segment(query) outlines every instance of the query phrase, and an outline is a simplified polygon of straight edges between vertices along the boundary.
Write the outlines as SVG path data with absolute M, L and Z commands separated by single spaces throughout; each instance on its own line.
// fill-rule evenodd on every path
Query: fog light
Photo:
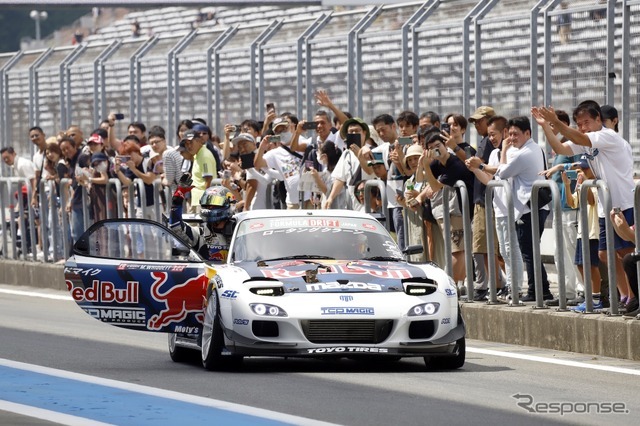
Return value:
M 417 316 L 422 314 L 423 312 L 423 310 L 421 306 L 415 306 L 413 309 L 413 314 Z
M 275 306 L 272 306 L 268 309 L 269 315 L 273 316 L 277 316 L 279 313 L 279 308 Z

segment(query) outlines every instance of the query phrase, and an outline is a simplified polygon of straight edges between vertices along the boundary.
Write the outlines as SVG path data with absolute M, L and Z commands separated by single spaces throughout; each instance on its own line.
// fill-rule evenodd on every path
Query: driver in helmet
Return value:
M 203 222 L 203 226 L 193 226 L 186 223 L 182 220 L 182 213 L 185 194 L 192 189 L 190 174 L 185 173 L 181 178 L 177 189 L 173 195 L 169 224 L 170 229 L 189 243 L 194 250 L 204 259 L 214 262 L 222 263 L 226 262 L 229 246 L 235 223 L 232 218 L 233 214 L 232 204 L 235 200 L 231 192 L 222 186 L 213 186 L 206 189 L 200 200 L 200 216 Z

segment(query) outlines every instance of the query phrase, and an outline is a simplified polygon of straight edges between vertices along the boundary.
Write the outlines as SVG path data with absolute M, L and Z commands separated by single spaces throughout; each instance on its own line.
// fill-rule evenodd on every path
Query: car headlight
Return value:
M 252 310 L 256 315 L 263 316 L 273 316 L 286 317 L 287 313 L 281 308 L 277 306 L 268 304 L 259 303 L 255 303 L 249 305 Z
M 432 315 L 438 312 L 440 304 L 436 302 L 430 302 L 417 305 L 410 309 L 407 316 L 415 316 Z

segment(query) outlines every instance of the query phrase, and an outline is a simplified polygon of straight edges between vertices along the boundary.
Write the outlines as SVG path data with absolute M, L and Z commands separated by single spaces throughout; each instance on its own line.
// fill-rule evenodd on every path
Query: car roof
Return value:
M 311 217 L 322 217 L 333 218 L 340 217 L 345 218 L 374 219 L 374 217 L 367 213 L 344 209 L 320 209 L 316 210 L 294 209 L 281 210 L 275 209 L 261 209 L 238 213 L 235 216 L 238 221 L 257 218 L 283 218 L 302 217 L 306 218 Z

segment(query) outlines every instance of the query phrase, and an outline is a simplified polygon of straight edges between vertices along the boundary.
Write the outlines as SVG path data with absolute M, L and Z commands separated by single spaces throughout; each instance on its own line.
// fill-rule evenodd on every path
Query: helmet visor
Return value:
M 201 206 L 205 207 L 220 207 L 225 206 L 225 201 L 226 203 L 227 199 L 225 196 L 215 195 L 206 195 L 205 193 L 205 195 L 201 201 Z

